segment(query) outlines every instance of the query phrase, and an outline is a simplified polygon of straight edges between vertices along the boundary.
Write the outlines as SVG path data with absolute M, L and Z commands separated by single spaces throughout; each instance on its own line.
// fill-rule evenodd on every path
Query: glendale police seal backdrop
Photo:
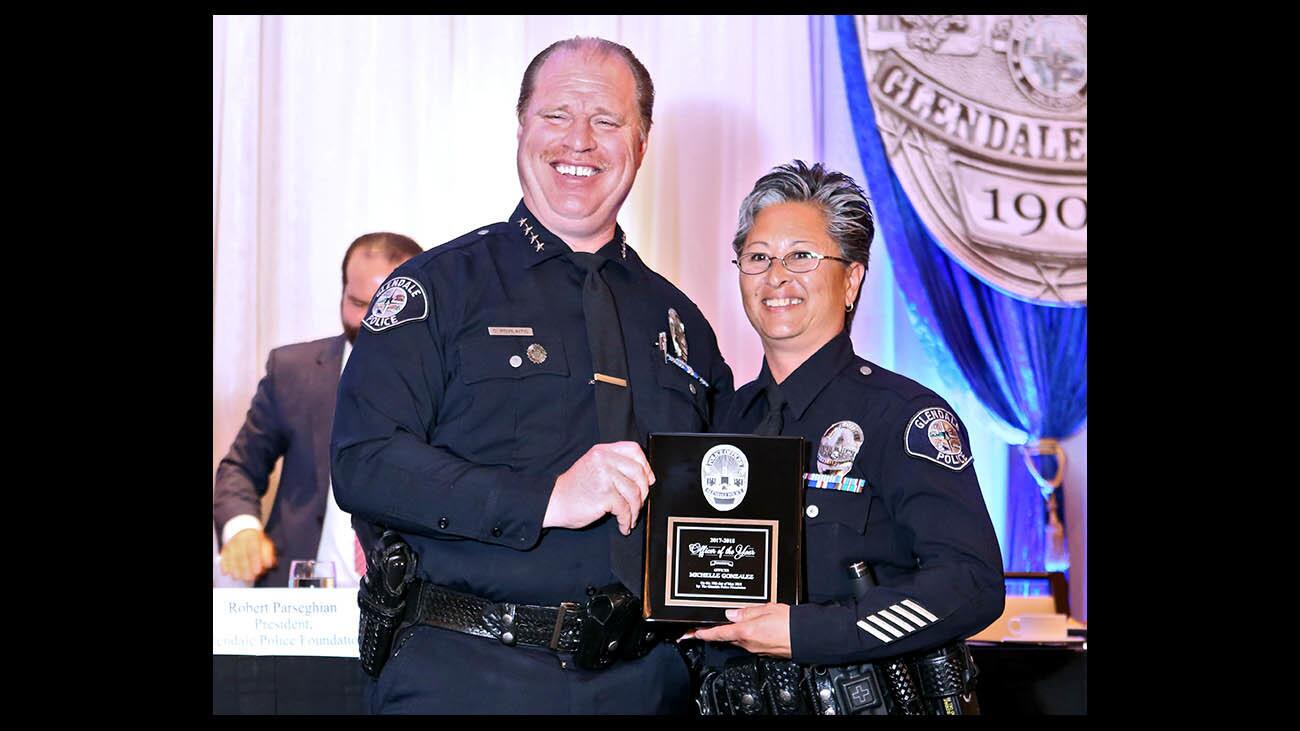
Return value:
M 1002 292 L 1039 304 L 1083 305 L 1087 300 L 1087 16 L 983 15 L 857 15 L 859 44 L 872 108 L 891 165 L 909 199 L 935 240 L 968 271 Z

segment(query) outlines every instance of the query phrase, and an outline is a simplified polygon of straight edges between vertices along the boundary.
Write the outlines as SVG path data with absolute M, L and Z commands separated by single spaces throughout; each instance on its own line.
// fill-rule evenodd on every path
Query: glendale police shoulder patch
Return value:
M 908 454 L 931 461 L 955 471 L 963 470 L 973 459 L 968 453 L 963 438 L 963 429 L 953 413 L 941 407 L 927 407 L 917 412 L 909 421 L 905 428 L 904 445 Z
M 363 325 L 368 329 L 377 333 L 405 323 L 425 319 L 428 314 L 428 306 L 427 297 L 421 285 L 414 279 L 404 276 L 395 276 L 382 284 L 373 301 L 370 311 L 363 320 Z

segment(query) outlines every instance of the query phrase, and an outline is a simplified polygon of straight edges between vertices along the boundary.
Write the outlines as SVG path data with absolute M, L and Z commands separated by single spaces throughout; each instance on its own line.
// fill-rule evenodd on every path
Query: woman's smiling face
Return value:
M 859 262 L 850 264 L 834 259 L 822 260 L 814 271 L 793 274 L 778 260 L 794 252 L 809 252 L 825 256 L 843 257 L 839 245 L 827 234 L 825 217 L 816 204 L 805 202 L 782 202 L 765 207 L 756 216 L 742 248 L 740 258 L 771 258 L 771 266 L 765 273 L 755 275 L 739 273 L 739 281 L 743 303 L 748 318 L 762 340 L 766 352 L 775 348 L 804 351 L 810 355 L 844 329 L 846 308 L 854 302 L 866 270 Z

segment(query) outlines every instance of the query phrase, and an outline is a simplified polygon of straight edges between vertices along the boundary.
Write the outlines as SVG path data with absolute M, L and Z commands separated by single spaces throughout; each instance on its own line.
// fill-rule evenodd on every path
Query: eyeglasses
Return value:
M 790 252 L 783 257 L 777 258 L 761 252 L 755 252 L 743 255 L 738 259 L 730 260 L 745 274 L 754 275 L 763 274 L 770 269 L 774 261 L 780 261 L 787 271 L 794 273 L 806 273 L 816 270 L 823 259 L 832 259 L 851 265 L 851 260 L 840 257 L 820 254 L 808 251 L 797 250 Z

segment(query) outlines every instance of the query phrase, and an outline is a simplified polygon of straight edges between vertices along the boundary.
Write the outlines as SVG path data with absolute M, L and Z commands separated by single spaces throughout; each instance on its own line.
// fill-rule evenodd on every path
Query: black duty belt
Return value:
M 521 645 L 568 653 L 578 650 L 586 606 L 567 601 L 558 606 L 545 606 L 499 602 L 452 590 L 422 581 L 414 620 L 437 627 L 472 635 L 495 639 L 508 646 Z
M 421 581 L 414 606 L 406 624 L 423 623 L 440 628 L 496 640 L 505 645 L 544 648 L 559 653 L 570 653 L 575 666 L 589 670 L 602 670 L 618 660 L 632 660 L 643 656 L 664 638 L 642 621 L 639 600 L 620 585 L 609 586 L 593 592 L 586 604 L 563 602 L 558 607 L 494 601 Z
M 937 649 L 876 662 L 831 666 L 798 664 L 791 661 L 759 656 L 746 656 L 729 659 L 723 667 L 704 667 L 700 676 L 696 702 L 700 715 L 974 715 L 980 713 L 974 690 L 978 671 L 964 642 L 958 641 Z

